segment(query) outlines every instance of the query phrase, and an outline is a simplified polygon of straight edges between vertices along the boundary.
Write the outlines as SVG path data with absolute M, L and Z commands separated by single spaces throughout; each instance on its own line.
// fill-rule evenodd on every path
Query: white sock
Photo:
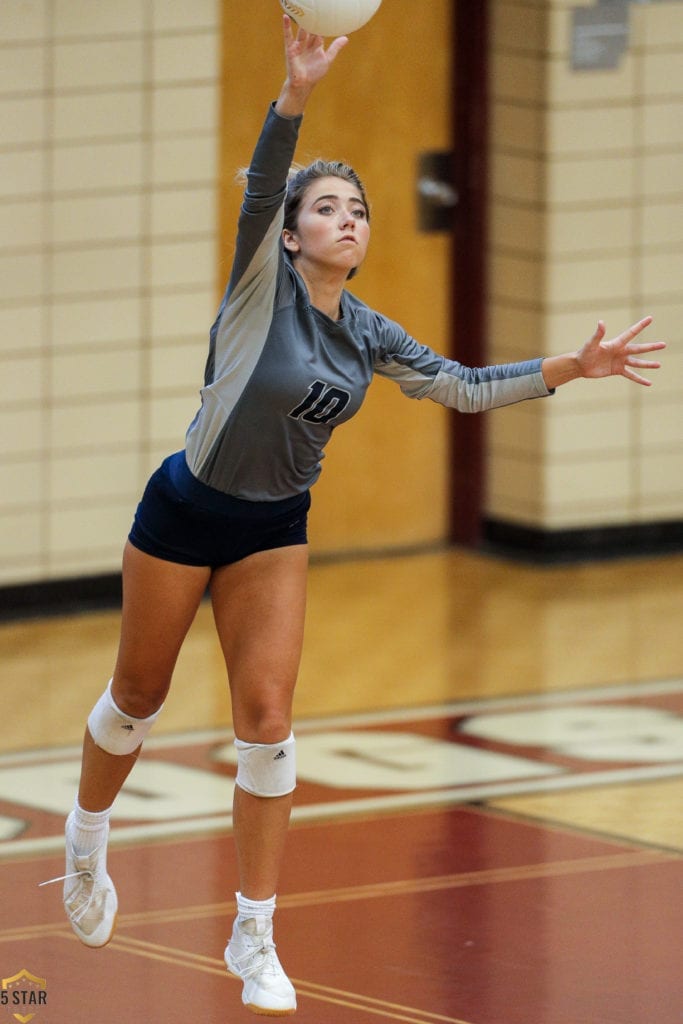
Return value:
M 272 920 L 276 905 L 276 895 L 267 900 L 262 901 L 250 900 L 237 891 L 236 896 L 238 916 L 238 922 L 241 924 L 251 919 L 258 917 L 262 917 L 269 921 Z
M 101 846 L 106 842 L 108 834 L 108 824 L 111 813 L 111 808 L 98 812 L 90 812 L 81 808 L 76 799 L 73 815 L 69 824 L 69 839 L 77 856 L 86 856 Z

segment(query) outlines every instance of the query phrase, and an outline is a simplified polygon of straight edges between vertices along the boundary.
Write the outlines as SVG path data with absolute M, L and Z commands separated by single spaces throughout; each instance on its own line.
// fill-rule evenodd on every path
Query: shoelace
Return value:
M 50 885 L 59 882 L 84 875 L 89 875 L 93 877 L 92 871 L 88 869 L 83 869 L 76 872 L 71 873 L 38 883 L 39 887 Z
M 94 878 L 93 872 L 89 869 L 81 869 L 81 870 L 38 883 L 40 888 L 41 887 L 68 880 L 72 878 L 80 878 L 87 876 L 93 882 Z M 74 906 L 73 910 L 69 910 L 69 918 L 77 924 L 89 909 L 92 897 L 92 891 L 87 898 L 83 897 L 83 902 L 79 905 Z M 70 903 L 74 896 L 69 895 Z
M 232 958 L 235 966 L 239 968 L 242 977 L 250 977 L 265 972 L 269 972 L 275 975 L 279 974 L 277 961 L 275 957 L 275 944 L 267 939 L 263 939 L 260 944 L 240 955 Z M 255 962 L 249 963 L 250 960 Z

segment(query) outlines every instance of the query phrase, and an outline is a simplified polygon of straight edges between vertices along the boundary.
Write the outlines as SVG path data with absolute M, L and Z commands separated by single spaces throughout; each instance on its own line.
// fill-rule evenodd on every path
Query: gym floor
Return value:
M 310 578 L 307 641 L 295 708 L 300 780 L 276 915 L 277 950 L 299 993 L 298 1020 L 312 1024 L 367 1024 L 379 1020 L 430 1024 L 680 1024 L 683 1001 L 680 943 L 683 912 L 683 720 L 683 556 L 537 568 L 453 550 L 401 557 L 313 565 Z M 0 772 L 0 1020 L 54 1024 L 118 1024 L 122 1021 L 247 1021 L 239 983 L 227 975 L 221 958 L 233 915 L 236 873 L 229 814 L 234 774 L 226 683 L 208 605 L 202 607 L 186 643 L 166 708 L 115 808 L 109 864 L 121 901 L 117 932 L 108 947 L 95 951 L 80 946 L 63 918 L 60 885 L 38 888 L 38 882 L 63 874 L 62 829 L 75 792 L 84 719 L 110 674 L 119 618 L 115 611 L 27 620 L 0 625 L 5 694 Z

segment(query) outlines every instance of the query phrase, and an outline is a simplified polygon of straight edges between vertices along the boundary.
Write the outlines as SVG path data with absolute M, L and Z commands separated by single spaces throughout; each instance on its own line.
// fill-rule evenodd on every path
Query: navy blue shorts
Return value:
M 166 459 L 150 478 L 137 509 L 129 540 L 135 547 L 155 557 L 182 564 L 215 568 L 236 562 L 256 552 L 307 543 L 307 513 L 310 506 L 309 491 L 279 501 L 253 502 L 229 496 L 200 482 L 188 469 L 184 452 L 178 452 Z

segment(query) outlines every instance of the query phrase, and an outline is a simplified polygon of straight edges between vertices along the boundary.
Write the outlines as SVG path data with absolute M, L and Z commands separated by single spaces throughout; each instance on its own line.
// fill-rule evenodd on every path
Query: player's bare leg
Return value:
M 215 572 L 211 588 L 213 607 L 230 680 L 235 737 L 259 756 L 271 751 L 274 762 L 286 750 L 294 754 L 291 733 L 292 702 L 303 640 L 308 555 L 305 544 L 259 553 Z M 272 939 L 272 916 L 292 803 L 292 791 L 276 796 L 262 796 L 236 785 L 234 800 L 234 828 L 239 870 L 238 916 L 225 957 L 230 971 L 244 980 L 243 1002 L 257 1012 L 278 1016 L 295 1012 L 296 995 L 279 963 Z M 255 771 L 253 789 L 288 788 L 288 774 L 282 775 L 282 760 L 277 767 Z

